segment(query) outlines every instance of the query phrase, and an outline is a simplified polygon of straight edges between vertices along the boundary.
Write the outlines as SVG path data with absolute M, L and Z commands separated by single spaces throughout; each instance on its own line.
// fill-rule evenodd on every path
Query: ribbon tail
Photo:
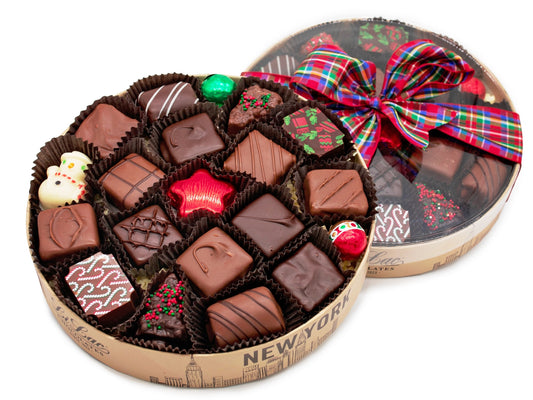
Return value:
M 518 113 L 491 107 L 474 106 L 451 104 L 444 104 L 445 107 L 454 111 L 456 115 L 450 122 L 439 127 L 440 131 L 463 142 L 495 155 L 514 162 L 521 163 L 523 144 L 521 125 Z

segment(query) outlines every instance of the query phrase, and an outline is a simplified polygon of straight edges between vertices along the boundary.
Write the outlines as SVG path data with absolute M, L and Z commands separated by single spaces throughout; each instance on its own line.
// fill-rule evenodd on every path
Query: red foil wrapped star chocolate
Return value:
M 189 178 L 177 181 L 172 184 L 167 192 L 169 198 L 172 205 L 178 209 L 179 216 L 186 217 L 195 211 L 200 210 L 206 210 L 216 214 L 221 214 L 226 208 L 232 202 L 236 192 L 234 186 L 225 181 L 214 178 L 206 169 L 198 169 Z

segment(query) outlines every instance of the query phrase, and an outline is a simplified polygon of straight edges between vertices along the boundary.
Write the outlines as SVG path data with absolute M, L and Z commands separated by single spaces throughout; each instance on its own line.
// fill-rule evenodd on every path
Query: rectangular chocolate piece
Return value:
M 103 175 L 99 178 L 99 182 L 102 186 L 114 205 L 123 210 L 134 206 L 149 188 L 160 181 L 166 175 L 159 168 L 137 153 L 131 153 L 125 157 L 112 167 Z
M 360 215 L 366 215 L 368 211 L 368 201 L 365 194 L 360 176 L 356 170 L 346 169 L 316 169 L 308 172 L 305 177 L 304 182 L 304 191 L 307 205 L 309 212 L 313 215 L 317 215 L 340 214 L 345 216 Z
M 224 168 L 231 171 L 245 172 L 249 174 L 257 180 L 271 185 L 279 183 L 288 171 L 296 162 L 296 156 L 263 135 L 257 130 L 252 130 L 236 147 L 233 153 L 228 157 L 224 163 Z
M 154 292 L 150 294 L 146 301 L 142 316 L 140 318 L 137 335 L 141 335 L 156 339 L 161 339 L 173 341 L 182 341 L 186 335 L 186 328 L 183 320 L 184 302 L 184 293 L 185 289 L 182 281 L 178 280 L 175 274 L 171 273 L 165 279 L 161 285 Z
M 65 279 L 80 305 L 86 314 L 95 316 L 100 324 L 107 326 L 112 326 L 124 321 L 135 313 L 135 302 L 138 297 L 131 283 L 112 254 L 105 254 L 99 252 L 70 267 L 69 272 Z
M 42 261 L 48 261 L 57 260 L 83 250 L 94 247 L 100 246 L 100 241 L 96 219 L 94 210 L 90 204 L 82 203 L 73 205 L 48 209 L 40 212 L 38 217 L 39 255 Z
M 332 121 L 328 119 L 320 109 L 306 106 L 295 112 L 284 117 L 284 121 L 283 128 L 288 134 L 301 143 L 305 151 L 309 154 L 314 154 L 321 157 L 332 153 L 343 147 L 343 143 L 344 133 L 338 129 Z
M 112 229 L 136 265 L 141 266 L 147 262 L 149 258 L 165 246 L 179 241 L 183 238 L 181 234 L 168 218 L 162 209 L 157 205 L 152 205 L 123 220 L 115 225 Z
M 177 258 L 176 263 L 180 266 L 187 276 L 198 288 L 205 296 L 212 296 L 224 288 L 237 278 L 243 277 L 252 265 L 253 261 L 252 257 L 243 249 L 227 234 L 221 229 L 216 226 L 201 236 Z
M 231 223 L 248 235 L 266 256 L 270 257 L 277 252 L 304 229 L 304 225 L 290 210 L 285 207 L 283 203 L 270 194 L 265 194 L 255 200 L 238 213 L 231 221 Z
M 307 243 L 302 247 L 293 255 L 274 269 L 272 276 L 279 283 L 293 296 L 306 311 L 311 311 L 323 301 L 336 289 L 345 281 L 344 277 L 338 269 L 324 252 L 311 243 Z
M 454 180 L 459 170 L 463 157 L 465 151 L 463 147 L 453 141 L 438 137 L 431 137 L 428 146 L 423 152 L 422 165 L 417 177 L 417 182 L 424 179 L 449 184 Z
M 213 153 L 225 149 L 225 143 L 217 132 L 213 122 L 207 113 L 201 113 L 171 124 L 163 130 L 160 145 L 161 152 L 164 159 L 173 164 L 177 165 L 193 159 L 199 156 Z
M 281 309 L 274 297 L 268 288 L 261 286 L 241 293 L 216 303 L 207 308 L 207 314 L 209 322 L 209 328 L 214 337 L 215 342 L 219 347 L 223 347 L 247 340 L 285 331 L 285 323 Z
M 140 106 L 147 114 L 151 122 L 169 115 L 169 114 L 198 102 L 197 96 L 194 90 L 190 84 L 186 82 L 178 82 L 171 84 L 163 85 L 153 89 L 141 92 L 137 99 Z

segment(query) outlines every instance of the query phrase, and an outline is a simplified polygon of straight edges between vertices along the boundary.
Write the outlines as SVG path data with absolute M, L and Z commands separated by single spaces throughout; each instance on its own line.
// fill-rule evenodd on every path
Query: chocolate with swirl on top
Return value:
M 253 262 L 252 257 L 234 241 L 231 237 L 218 227 L 214 227 L 201 236 L 177 258 L 176 262 L 181 268 L 187 276 L 198 288 L 205 296 L 213 296 L 236 279 L 244 276 L 251 266 Z
M 260 286 L 246 291 L 216 303 L 207 308 L 207 314 L 209 322 L 208 328 L 213 335 L 216 343 L 219 347 L 223 347 L 237 343 L 241 341 L 281 332 L 285 330 L 285 323 L 281 309 L 270 290 L 264 286 Z

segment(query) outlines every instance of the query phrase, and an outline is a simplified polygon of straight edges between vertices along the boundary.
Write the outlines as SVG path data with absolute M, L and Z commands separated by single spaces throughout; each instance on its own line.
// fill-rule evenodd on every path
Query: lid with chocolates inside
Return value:
M 507 196 L 519 169 L 522 154 L 522 141 L 520 121 L 506 93 L 490 72 L 458 44 L 446 37 L 422 30 L 400 22 L 375 18 L 371 19 L 336 21 L 311 27 L 280 42 L 247 69 L 242 75 L 260 77 L 292 88 L 300 97 L 317 101 L 341 119 L 369 168 L 377 192 L 378 211 L 372 249 L 397 248 L 407 245 L 418 245 L 451 235 L 462 230 L 481 218 L 502 198 Z M 321 139 L 312 133 L 314 125 L 327 131 L 320 114 L 313 114 L 312 120 L 302 118 L 311 111 L 300 109 L 281 116 L 284 128 L 303 144 L 306 152 L 320 154 L 324 151 L 316 148 Z
M 371 233 L 377 205 L 373 183 L 339 118 L 318 103 L 301 101 L 289 88 L 255 78 L 230 78 L 219 75 L 197 77 L 174 73 L 139 79 L 122 95 L 101 97 L 81 113 L 65 133 L 53 138 L 42 147 L 34 163 L 29 202 L 29 242 L 33 261 L 59 299 L 89 325 L 134 346 L 181 354 L 222 353 L 267 342 L 302 326 L 335 300 L 350 283 L 359 267 Z M 292 127 L 275 115 L 294 115 Z M 341 222 L 333 240 L 328 233 Z

